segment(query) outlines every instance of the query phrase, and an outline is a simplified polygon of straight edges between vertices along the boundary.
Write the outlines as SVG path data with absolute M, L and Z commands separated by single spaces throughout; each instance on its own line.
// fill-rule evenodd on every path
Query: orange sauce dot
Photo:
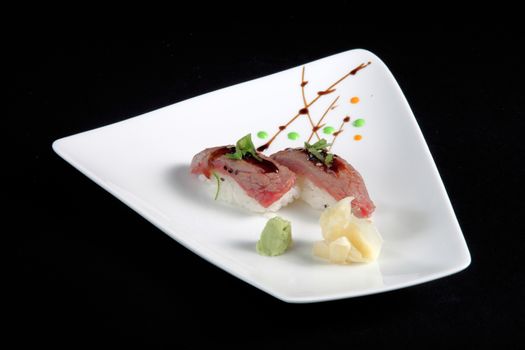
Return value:
M 358 141 L 362 140 L 362 135 L 358 134 L 357 134 L 354 136 L 354 140 L 357 141 Z
M 355 96 L 350 99 L 350 103 L 355 104 L 356 104 L 360 101 L 359 97 Z

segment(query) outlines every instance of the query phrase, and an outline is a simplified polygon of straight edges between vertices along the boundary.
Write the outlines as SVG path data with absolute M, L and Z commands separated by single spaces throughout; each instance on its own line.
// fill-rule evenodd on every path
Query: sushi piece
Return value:
M 255 212 L 276 211 L 299 197 L 295 174 L 286 167 L 276 161 L 257 152 L 253 146 L 250 135 L 247 135 L 238 141 L 236 146 L 225 146 L 208 148 L 195 155 L 190 166 L 191 173 L 199 176 L 207 186 L 211 195 L 218 200 L 242 207 Z
M 345 197 L 354 197 L 352 204 L 352 213 L 359 218 L 369 218 L 376 207 L 369 196 L 363 179 L 357 170 L 342 158 L 326 151 L 327 144 L 324 139 L 313 145 L 305 144 L 305 148 L 289 148 L 271 155 L 272 159 L 287 167 L 296 174 L 301 193 L 301 199 L 317 209 L 323 209 L 333 205 Z

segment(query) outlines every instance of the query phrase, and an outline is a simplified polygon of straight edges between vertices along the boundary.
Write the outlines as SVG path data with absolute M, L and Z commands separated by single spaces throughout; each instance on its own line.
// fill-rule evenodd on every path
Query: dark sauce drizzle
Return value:
M 328 113 L 336 107 L 337 107 L 335 104 L 338 100 L 340 96 L 337 96 L 331 103 L 326 110 L 325 110 L 323 114 L 314 128 L 313 128 L 311 133 L 307 141 L 308 143 L 311 140 L 315 132 L 324 126 L 326 124 L 321 124 Z
M 316 102 L 323 96 L 331 93 L 335 91 L 335 87 L 340 83 L 351 75 L 354 75 L 361 70 L 362 70 L 372 63 L 370 61 L 366 63 L 362 63 L 351 71 L 340 78 L 326 89 L 318 92 L 317 96 L 311 101 L 305 105 L 303 109 L 302 107 L 297 114 L 289 120 L 286 124 L 279 127 L 277 132 L 264 144 L 258 147 L 256 151 L 262 152 L 269 148 L 278 135 L 288 126 L 292 123 L 301 115 L 310 113 L 309 112 L 308 108 Z M 308 82 L 304 80 L 304 77 L 301 83 L 302 89 Z M 312 123 L 312 128 L 316 128 L 315 127 Z M 304 66 L 303 68 L 303 76 L 304 76 Z M 320 122 L 316 125 L 319 126 Z
M 334 137 L 330 146 L 328 150 L 330 151 L 337 138 L 344 130 L 343 128 L 344 124 L 350 122 L 351 119 L 350 116 L 345 116 L 338 130 L 335 132 L 333 134 Z
M 279 169 L 276 164 L 272 161 L 266 159 L 262 159 L 262 161 L 260 161 L 254 158 L 250 155 L 248 155 L 243 159 L 249 163 L 254 165 L 262 169 L 264 173 L 278 173 Z
M 329 89 L 331 90 L 319 91 L 316 93 L 320 96 L 325 95 L 332 93 L 336 91 L 336 89 Z
M 262 160 L 260 161 L 256 159 L 249 154 L 248 154 L 243 157 L 243 160 L 249 163 L 262 169 L 263 173 L 279 173 L 279 168 L 273 161 L 262 158 Z M 208 160 L 208 168 L 212 169 L 212 161 L 226 154 L 231 154 L 235 153 L 235 147 L 231 146 L 225 146 L 213 151 Z M 239 174 L 239 170 L 226 166 L 222 168 L 230 174 L 237 175 Z
M 308 108 L 303 108 L 301 109 L 300 109 L 298 113 L 301 115 L 308 114 L 309 112 Z
M 301 151 L 306 154 L 308 160 L 313 163 L 316 167 L 321 168 L 326 172 L 336 174 L 340 171 L 342 164 L 338 156 L 334 154 L 333 160 L 330 166 L 328 166 L 323 162 L 318 159 L 307 151 L 306 149 L 302 148 L 301 147 Z M 328 152 L 323 150 L 321 153 L 325 158 L 327 156 Z

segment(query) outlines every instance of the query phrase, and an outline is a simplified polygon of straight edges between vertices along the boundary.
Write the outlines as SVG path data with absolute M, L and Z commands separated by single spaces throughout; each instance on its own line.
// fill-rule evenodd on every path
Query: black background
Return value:
M 524 332 L 523 225 L 520 221 L 522 206 L 524 104 L 522 38 L 514 31 L 482 32 L 475 29 L 447 31 L 440 27 L 424 30 L 372 32 L 348 30 L 348 23 L 334 24 L 329 35 L 295 30 L 299 23 L 291 16 L 289 29 L 264 34 L 214 31 L 202 32 L 183 30 L 148 38 L 126 35 L 69 36 L 66 31 L 47 33 L 35 32 L 14 40 L 6 73 L 15 77 L 8 85 L 8 126 L 4 131 L 9 141 L 4 153 L 12 167 L 4 171 L 10 224 L 3 233 L 16 239 L 13 248 L 16 258 L 7 266 L 15 274 L 13 299 L 8 302 L 16 311 L 9 323 L 14 327 L 18 345 L 29 343 L 60 345 L 123 345 L 232 344 L 289 345 L 355 346 L 407 344 L 419 339 L 445 345 L 453 341 L 471 344 L 518 344 L 514 339 Z M 389 66 L 408 99 L 430 147 L 454 207 L 472 255 L 472 265 L 458 274 L 414 287 L 377 295 L 323 303 L 298 305 L 283 303 L 211 265 L 179 245 L 74 169 L 52 152 L 51 142 L 58 138 L 115 122 L 182 100 L 357 47 L 372 50 Z

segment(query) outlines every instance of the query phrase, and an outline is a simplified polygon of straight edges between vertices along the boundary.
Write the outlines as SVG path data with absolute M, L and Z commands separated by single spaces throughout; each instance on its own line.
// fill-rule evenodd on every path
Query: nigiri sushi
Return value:
M 305 148 L 289 148 L 270 155 L 272 159 L 285 166 L 295 173 L 300 189 L 302 199 L 316 209 L 324 209 L 334 204 L 345 197 L 354 197 L 352 204 L 352 213 L 359 218 L 369 218 L 376 207 L 369 196 L 363 179 L 357 170 L 342 158 L 334 154 L 328 153 L 326 149 L 327 144 L 324 139 L 313 145 L 305 144 Z
M 207 184 L 211 194 L 215 199 L 245 208 L 255 212 L 276 211 L 299 197 L 295 174 L 286 167 L 274 160 L 256 151 L 251 140 L 251 135 L 246 135 L 237 142 L 236 146 L 230 145 L 205 149 L 194 156 L 190 168 L 192 174 L 196 174 Z

